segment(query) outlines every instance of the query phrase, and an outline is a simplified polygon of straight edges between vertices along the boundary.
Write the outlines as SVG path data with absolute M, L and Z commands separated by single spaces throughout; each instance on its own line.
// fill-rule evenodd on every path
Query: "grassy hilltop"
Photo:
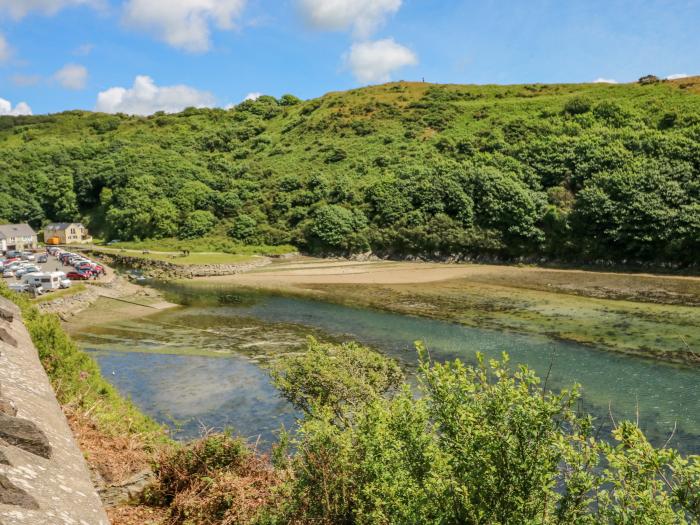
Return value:
M 0 220 L 28 221 L 37 227 L 49 220 L 86 219 L 96 233 L 125 240 L 153 238 L 211 238 L 234 245 L 291 244 L 315 253 L 374 251 L 387 254 L 537 256 L 574 260 L 606 259 L 690 263 L 700 256 L 700 77 L 677 81 L 615 85 L 600 84 L 489 86 L 395 83 L 335 93 L 304 102 L 290 95 L 245 102 L 233 109 L 188 109 L 179 114 L 138 117 L 73 111 L 55 115 L 0 118 Z

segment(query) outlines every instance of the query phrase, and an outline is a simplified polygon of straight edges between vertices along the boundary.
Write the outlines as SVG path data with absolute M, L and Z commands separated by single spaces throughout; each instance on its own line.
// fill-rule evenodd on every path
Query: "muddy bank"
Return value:
M 481 264 L 456 264 L 423 262 L 359 261 L 318 259 L 301 257 L 235 276 L 221 276 L 197 279 L 206 282 L 269 286 L 346 285 L 415 285 L 458 279 L 473 283 L 511 288 L 575 295 L 592 298 L 690 306 L 700 306 L 700 278 L 687 276 L 608 272 L 594 272 L 577 269 L 548 269 L 536 267 L 504 266 Z
M 469 326 L 545 335 L 557 340 L 570 341 L 627 354 L 697 366 L 700 360 L 700 279 L 687 277 L 622 274 L 458 264 L 326 261 L 303 259 L 236 276 L 208 278 L 182 282 L 183 286 L 205 289 L 250 288 L 358 307 L 384 310 L 402 314 L 449 321 Z
M 99 281 L 85 283 L 86 290 L 73 295 L 58 296 L 53 300 L 49 295 L 47 300 L 36 304 L 43 313 L 50 313 L 57 314 L 66 327 L 77 324 L 89 324 L 113 318 L 126 318 L 134 316 L 147 315 L 156 311 L 178 306 L 164 300 L 161 293 L 151 288 L 135 284 L 108 267 L 106 276 Z M 95 306 L 102 303 L 109 304 L 109 308 Z M 90 315 L 80 315 L 88 311 Z

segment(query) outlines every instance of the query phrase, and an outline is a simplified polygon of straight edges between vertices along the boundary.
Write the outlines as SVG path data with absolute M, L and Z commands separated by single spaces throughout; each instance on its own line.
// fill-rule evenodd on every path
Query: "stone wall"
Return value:
M 108 525 L 108 519 L 93 485 L 82 454 L 75 442 L 71 431 L 58 403 L 31 339 L 21 319 L 19 309 L 6 299 L 0 297 L 0 525 Z
M 272 259 L 266 257 L 259 257 L 251 262 L 238 264 L 207 264 L 191 265 L 171 263 L 167 261 L 155 260 L 121 254 L 109 254 L 102 252 L 90 252 L 94 255 L 98 255 L 102 261 L 114 266 L 140 270 L 154 278 L 168 278 L 173 279 L 233 275 L 245 272 L 270 264 Z

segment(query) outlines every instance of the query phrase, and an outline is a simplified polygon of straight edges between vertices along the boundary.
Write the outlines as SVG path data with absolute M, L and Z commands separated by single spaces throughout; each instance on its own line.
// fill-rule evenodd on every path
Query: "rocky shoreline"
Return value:
M 272 260 L 270 257 L 259 257 L 250 262 L 237 264 L 178 264 L 166 261 L 156 260 L 121 254 L 115 254 L 96 251 L 90 253 L 95 256 L 99 256 L 100 260 L 114 267 L 127 267 L 131 269 L 142 271 L 150 277 L 158 279 L 189 279 L 199 277 L 204 277 L 233 275 L 245 272 L 271 264 Z

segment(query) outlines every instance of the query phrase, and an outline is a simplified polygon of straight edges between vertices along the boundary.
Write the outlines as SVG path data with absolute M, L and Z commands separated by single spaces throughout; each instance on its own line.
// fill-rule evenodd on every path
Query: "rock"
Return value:
M 0 437 L 8 443 L 38 456 L 50 459 L 52 455 L 52 449 L 45 434 L 33 422 L 23 419 L 9 416 L 5 414 L 0 414 Z
M 16 416 L 17 412 L 15 405 L 11 401 L 0 398 L 0 414 L 3 414 L 12 417 Z
M 125 482 L 119 485 L 114 485 L 105 487 L 98 490 L 98 493 L 105 507 L 112 507 L 135 500 L 141 496 L 146 488 L 152 484 L 154 480 L 154 474 L 150 469 L 146 469 L 134 475 Z
M 10 465 L 9 461 L 3 451 L 0 450 L 0 465 Z
M 0 340 L 4 342 L 13 347 L 17 347 L 17 340 L 4 328 L 0 327 Z
M 22 489 L 14 485 L 8 478 L 1 474 L 0 475 L 0 504 L 16 506 L 29 510 L 39 510 L 39 506 L 34 498 Z

